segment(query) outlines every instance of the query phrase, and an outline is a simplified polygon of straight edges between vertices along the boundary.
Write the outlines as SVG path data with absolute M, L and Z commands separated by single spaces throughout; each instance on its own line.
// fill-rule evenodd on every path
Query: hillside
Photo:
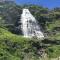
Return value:
M 40 60 L 42 58 L 48 60 L 48 59 L 45 58 L 48 57 L 49 59 L 52 58 L 58 58 L 60 55 L 60 8 L 55 8 L 52 10 L 47 9 L 49 8 L 45 8 L 41 6 L 31 5 L 17 5 L 16 3 L 12 2 L 0 2 L 0 60 L 30 60 L 28 59 L 33 60 Z M 23 37 L 21 31 L 20 26 L 21 24 L 19 23 L 21 16 L 23 7 L 24 8 L 28 8 L 32 14 L 36 18 L 39 23 L 37 23 L 41 26 L 41 30 L 44 32 L 45 38 L 46 39 L 41 40 L 35 37 L 30 38 L 32 39 Z M 46 57 L 44 58 L 43 57 L 46 55 Z

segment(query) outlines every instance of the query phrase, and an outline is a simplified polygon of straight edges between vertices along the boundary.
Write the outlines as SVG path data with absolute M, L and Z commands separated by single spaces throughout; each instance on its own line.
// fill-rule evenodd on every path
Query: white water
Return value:
M 21 16 L 21 20 L 22 26 L 21 24 L 22 30 L 24 37 L 31 37 L 35 36 L 39 38 L 43 38 L 44 36 L 40 29 L 39 25 L 38 24 L 38 23 L 34 17 L 30 12 L 28 9 L 23 9 L 23 11 Z

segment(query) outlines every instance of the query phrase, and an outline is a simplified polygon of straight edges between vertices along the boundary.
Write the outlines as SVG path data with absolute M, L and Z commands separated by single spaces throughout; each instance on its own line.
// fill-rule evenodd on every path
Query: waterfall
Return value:
M 43 38 L 44 36 L 41 30 L 40 31 L 40 26 L 39 26 L 37 21 L 34 17 L 30 12 L 28 9 L 23 9 L 23 11 L 21 15 L 21 27 L 24 37 L 31 37 L 35 36 L 39 38 Z

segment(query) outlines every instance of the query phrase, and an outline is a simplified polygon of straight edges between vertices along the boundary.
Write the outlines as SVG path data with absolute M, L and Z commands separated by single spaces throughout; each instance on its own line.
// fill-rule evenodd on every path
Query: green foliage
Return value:
M 4 59 L 5 60 L 6 59 L 6 60 L 22 60 L 25 59 L 25 57 L 27 57 L 27 59 L 33 59 L 33 60 L 37 59 L 37 57 L 36 56 L 38 56 L 36 53 L 37 53 L 37 49 L 40 44 L 38 44 L 39 42 L 37 43 L 37 41 L 35 43 L 34 40 L 30 40 L 29 38 L 24 38 L 25 37 L 19 36 L 19 35 L 12 34 L 12 33 L 8 31 L 8 29 L 0 28 L 0 54 L 4 56 L 0 56 L 1 57 L 1 60 L 3 60 Z M 34 44 L 37 44 L 35 47 Z M 27 55 L 28 55 L 28 58 Z M 31 56 L 29 57 L 29 56 Z M 34 57 L 34 59 L 33 58 Z M 30 58 L 31 57 L 31 58 Z
M 47 53 L 50 59 L 51 58 L 55 58 L 60 56 L 60 45 L 56 45 L 54 46 L 48 47 L 46 53 L 47 51 Z
M 11 55 L 10 53 L 0 48 L 0 60 L 21 60 L 15 56 Z

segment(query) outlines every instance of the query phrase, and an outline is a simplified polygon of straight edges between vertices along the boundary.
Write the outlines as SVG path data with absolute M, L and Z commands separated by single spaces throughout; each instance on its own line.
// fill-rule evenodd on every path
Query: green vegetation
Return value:
M 14 59 L 14 60 L 33 59 L 33 60 L 38 58 L 37 56 L 38 56 L 37 52 L 38 51 L 37 48 L 40 44 L 38 44 L 38 41 L 35 41 L 28 38 L 24 38 L 25 37 L 19 36 L 19 35 L 12 34 L 11 32 L 8 31 L 6 28 L 0 28 L 0 56 L 1 58 L 0 58 L 1 60 L 13 60 Z M 37 45 L 35 46 L 35 44 Z M 27 58 L 24 57 L 27 57 Z M 35 58 L 33 59 L 33 58 Z
M 47 54 L 48 58 L 55 58 L 60 56 L 60 8 L 55 8 L 52 10 L 47 9 L 49 8 L 40 7 L 42 6 L 30 5 L 18 5 L 13 2 L 0 2 L 0 60 L 30 60 L 28 59 L 33 60 L 41 60 L 39 59 L 43 57 L 43 54 Z M 21 23 L 19 23 L 20 18 L 22 11 L 23 8 L 28 8 L 37 20 L 42 27 L 41 27 L 43 32 L 46 34 L 45 37 L 45 39 L 41 41 L 42 40 L 35 38 L 37 37 L 33 37 L 30 39 L 31 38 L 26 38 L 22 36 L 22 33 L 20 27 Z
M 51 57 L 55 58 L 60 56 L 60 45 L 57 45 L 53 46 L 52 44 L 52 47 L 48 47 L 48 50 L 46 50 L 49 57 L 50 59 Z

